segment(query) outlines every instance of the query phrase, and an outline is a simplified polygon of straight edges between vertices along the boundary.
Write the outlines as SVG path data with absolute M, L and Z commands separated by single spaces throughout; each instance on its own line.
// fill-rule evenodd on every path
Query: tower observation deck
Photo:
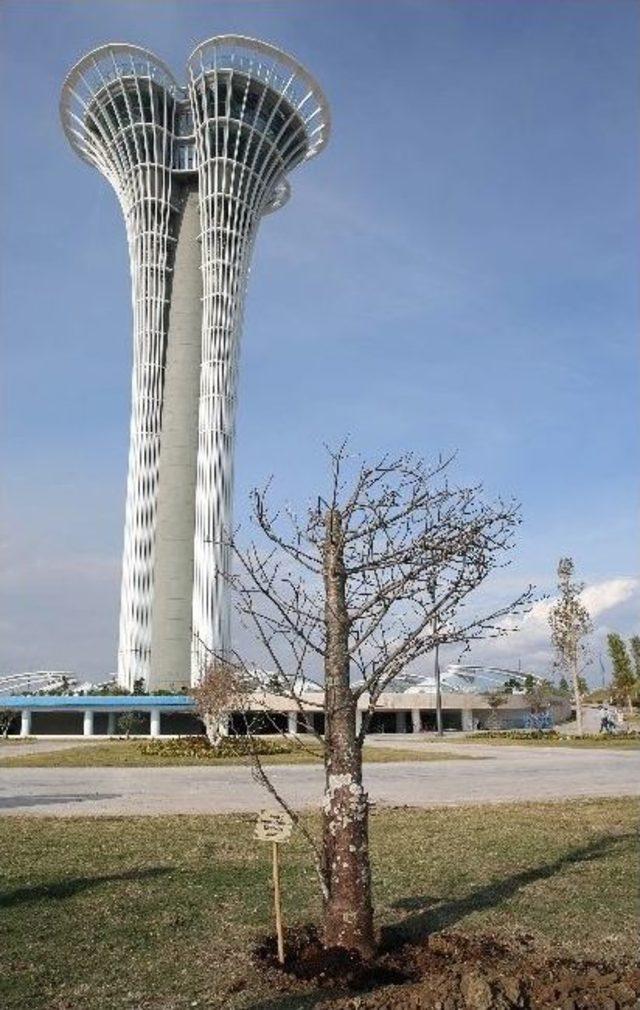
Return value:
M 130 434 L 119 635 L 118 680 L 129 688 L 141 677 L 150 689 L 177 688 L 199 680 L 209 655 L 224 656 L 230 649 L 230 613 L 226 583 L 230 567 L 234 443 L 238 358 L 246 286 L 253 247 L 262 216 L 281 207 L 289 195 L 288 172 L 320 152 L 329 138 L 329 110 L 322 91 L 303 67 L 276 47 L 246 37 L 217 36 L 198 46 L 187 62 L 187 87 L 179 86 L 168 67 L 149 51 L 126 44 L 108 44 L 88 54 L 69 72 L 62 89 L 60 118 L 70 143 L 79 156 L 99 170 L 114 187 L 125 221 L 130 261 L 133 316 L 133 357 Z

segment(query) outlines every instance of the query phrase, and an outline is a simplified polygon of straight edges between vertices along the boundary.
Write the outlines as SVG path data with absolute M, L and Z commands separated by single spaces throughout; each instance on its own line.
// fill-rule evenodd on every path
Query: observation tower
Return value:
M 130 258 L 133 316 L 133 359 L 130 439 L 121 592 L 118 681 L 129 689 L 141 678 L 149 689 L 179 688 L 198 681 L 209 657 L 229 654 L 230 614 L 226 582 L 230 567 L 229 539 L 232 523 L 233 468 L 238 356 L 246 286 L 254 242 L 262 216 L 281 207 L 289 195 L 288 172 L 324 148 L 330 129 L 328 105 L 318 85 L 296 60 L 269 44 L 242 36 L 217 36 L 198 46 L 187 62 L 187 87 L 178 84 L 167 66 L 153 54 L 133 45 L 112 43 L 88 53 L 68 74 L 61 93 L 61 119 L 68 140 L 79 156 L 99 170 L 114 187 L 124 216 Z

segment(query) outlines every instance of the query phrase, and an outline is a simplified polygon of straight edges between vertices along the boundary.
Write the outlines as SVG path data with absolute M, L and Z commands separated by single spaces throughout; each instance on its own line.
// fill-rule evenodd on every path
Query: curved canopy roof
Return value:
M 441 673 L 441 689 L 446 692 L 476 694 L 501 690 L 509 686 L 514 693 L 524 693 L 527 678 L 530 674 L 494 667 L 451 664 Z M 426 676 L 412 682 L 410 686 L 406 688 L 404 693 L 434 693 L 437 687 L 434 676 Z M 540 680 L 536 676 L 534 680 Z

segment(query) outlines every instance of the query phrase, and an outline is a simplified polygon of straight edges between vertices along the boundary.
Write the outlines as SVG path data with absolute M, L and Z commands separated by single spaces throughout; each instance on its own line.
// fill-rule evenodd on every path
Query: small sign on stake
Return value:
M 274 903 L 278 958 L 279 964 L 284 964 L 284 948 L 281 903 L 281 897 L 278 848 L 280 844 L 290 839 L 293 827 L 293 822 L 290 816 L 284 811 L 277 811 L 261 810 L 258 816 L 253 836 L 258 840 L 272 843 L 272 865 L 274 896 Z
M 279 811 L 261 810 L 256 823 L 254 837 L 258 840 L 279 843 L 284 842 L 289 840 L 292 832 L 293 822 L 290 816 L 285 811 Z

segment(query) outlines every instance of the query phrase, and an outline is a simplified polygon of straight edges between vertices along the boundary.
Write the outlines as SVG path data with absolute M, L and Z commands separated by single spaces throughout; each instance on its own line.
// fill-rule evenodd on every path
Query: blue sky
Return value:
M 59 88 L 69 67 L 88 50 L 107 41 L 128 41 L 153 49 L 182 78 L 186 58 L 198 41 L 231 31 L 265 38 L 295 54 L 323 84 L 331 104 L 334 128 L 328 149 L 292 176 L 292 201 L 262 224 L 251 277 L 242 353 L 237 454 L 236 519 L 246 521 L 248 489 L 274 473 L 278 497 L 300 504 L 324 487 L 323 444 L 350 434 L 353 446 L 367 455 L 410 448 L 425 456 L 458 449 L 457 477 L 521 499 L 525 519 L 512 568 L 488 593 L 500 595 L 531 581 L 551 592 L 558 556 L 570 553 L 591 590 L 600 639 L 608 627 L 630 632 L 637 603 L 634 526 L 637 491 L 638 155 L 637 4 L 623 0 L 481 0 L 449 2 L 144 2 L 6 2 L 2 9 L 2 298 L 6 578 L 2 609 L 0 671 L 63 667 L 95 675 L 114 669 L 127 444 L 131 347 L 128 267 L 124 229 L 115 196 L 101 177 L 72 154 L 58 125 Z M 535 642 L 524 634 L 477 652 L 478 658 L 547 663 L 545 621 L 539 621 Z

